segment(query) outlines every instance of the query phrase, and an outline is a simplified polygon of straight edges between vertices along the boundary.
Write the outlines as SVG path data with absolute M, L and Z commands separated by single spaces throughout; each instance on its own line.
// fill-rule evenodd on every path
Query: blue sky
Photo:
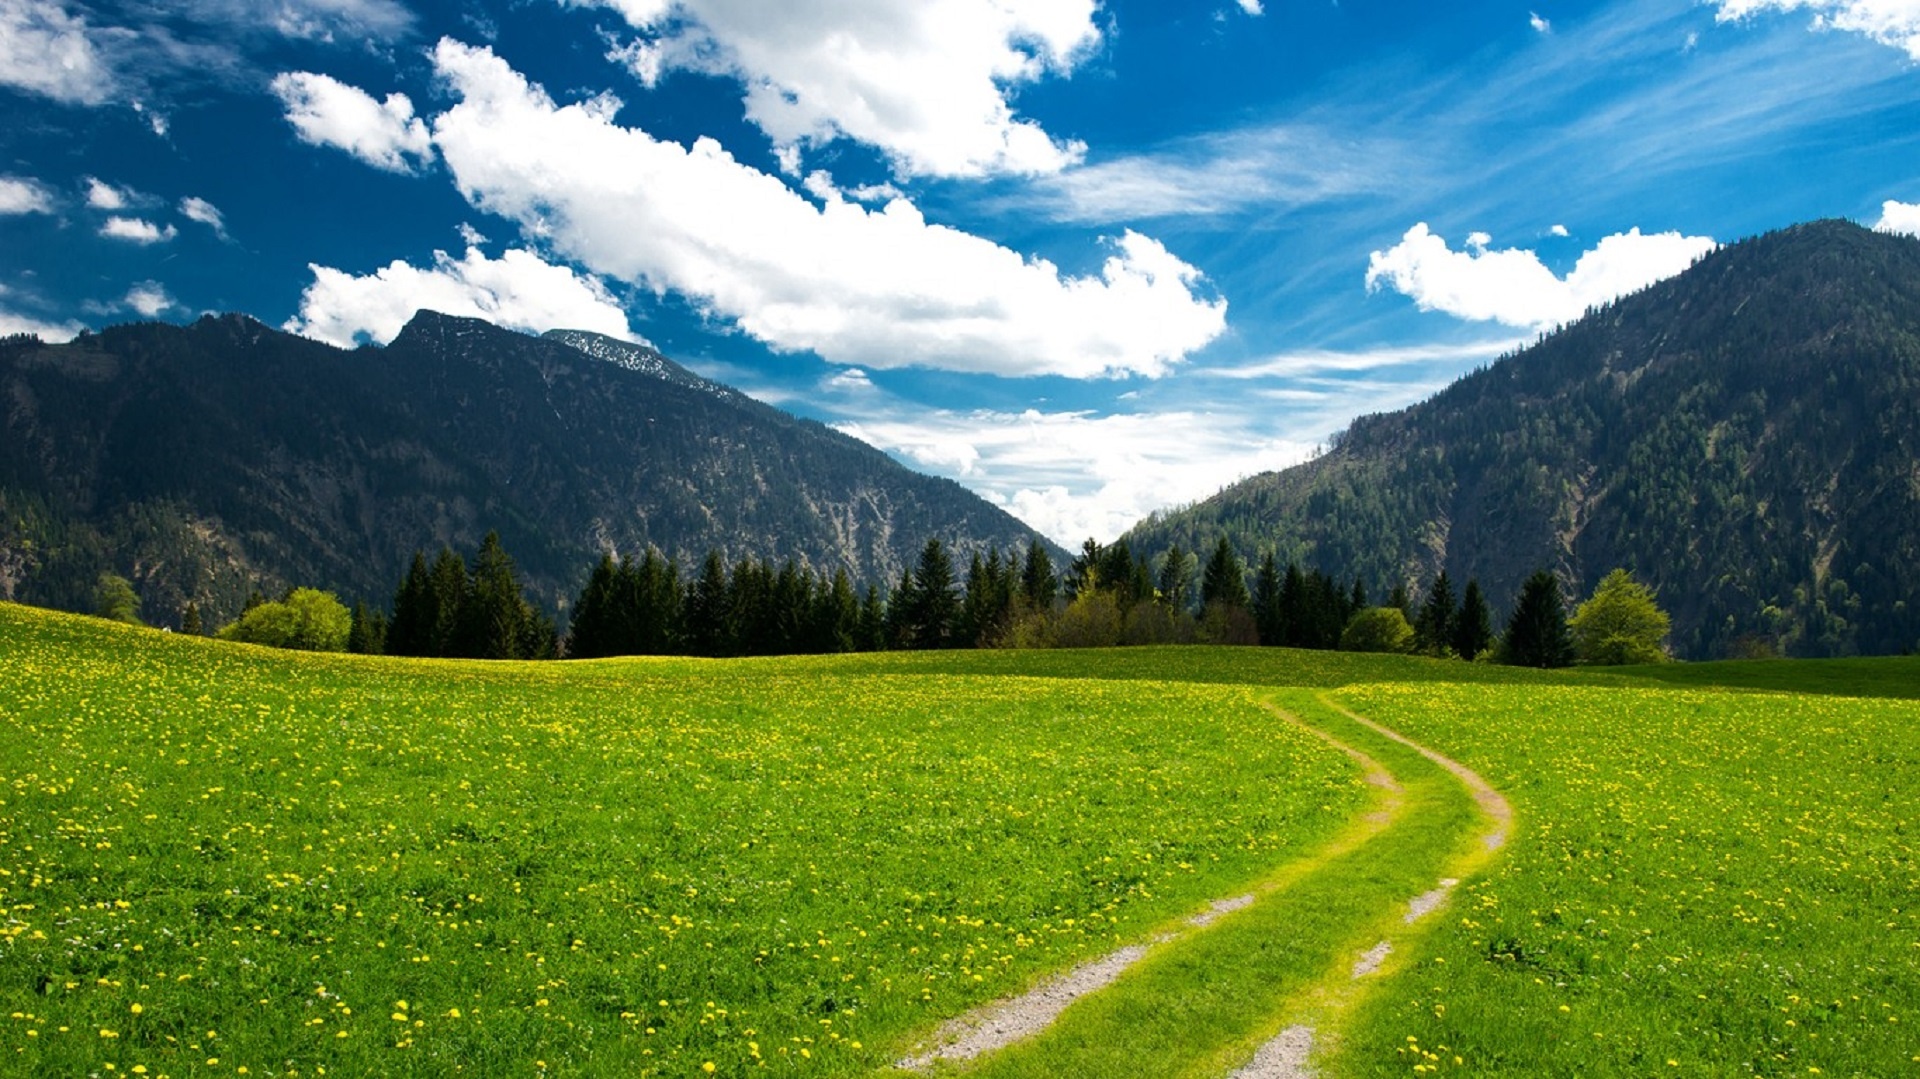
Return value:
M 1406 405 L 1591 306 L 1676 272 L 1714 245 L 1817 216 L 1920 231 L 1920 2 L 1908 0 L 1629 0 L 1529 4 L 1134 0 L 136 0 L 0 0 L 0 330 L 61 339 L 87 326 L 233 310 L 338 344 L 386 340 L 423 305 L 533 331 L 567 325 L 647 340 L 693 368 L 874 443 L 915 468 L 956 478 L 1066 544 L 1113 537 L 1148 512 L 1202 498 L 1239 477 L 1302 460 L 1356 415 Z

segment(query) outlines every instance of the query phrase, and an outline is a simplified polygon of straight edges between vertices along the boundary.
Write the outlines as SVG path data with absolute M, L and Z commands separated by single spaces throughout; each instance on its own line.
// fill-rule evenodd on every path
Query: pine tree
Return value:
M 612 628 L 615 582 L 618 569 L 611 553 L 603 553 L 578 597 L 572 611 L 567 650 L 569 658 L 591 659 L 615 655 Z
M 1453 649 L 1463 659 L 1471 662 L 1488 649 L 1493 641 L 1490 612 L 1476 579 L 1470 579 L 1463 594 L 1462 603 L 1454 624 Z
M 1243 566 L 1226 536 L 1221 535 L 1203 573 L 1201 597 L 1203 607 L 1220 606 L 1245 610 L 1249 603 Z
M 1575 655 L 1567 624 L 1559 581 L 1549 570 L 1539 570 L 1529 577 L 1524 584 L 1508 622 L 1502 642 L 1502 661 L 1512 665 L 1545 668 L 1569 666 Z
M 1289 647 L 1303 648 L 1312 647 L 1310 604 L 1308 584 L 1297 563 L 1290 561 L 1280 584 L 1278 603 L 1280 634 L 1279 643 Z
M 1166 551 L 1157 581 L 1157 589 L 1160 601 L 1177 614 L 1187 612 L 1191 599 L 1193 566 L 1189 564 L 1189 555 L 1175 543 Z
M 480 659 L 525 659 L 531 611 L 524 599 L 514 563 L 504 549 L 497 533 L 489 530 L 476 554 L 467 587 L 462 593 L 447 654 Z
M 1416 648 L 1429 655 L 1446 655 L 1452 648 L 1457 610 L 1451 580 L 1443 568 L 1435 579 L 1415 621 Z
M 1270 548 L 1263 556 L 1256 577 L 1252 598 L 1252 611 L 1260 644 L 1271 647 L 1286 644 L 1287 626 L 1282 608 L 1282 582 L 1274 553 Z
M 182 615 L 181 634 L 200 637 L 204 632 L 204 628 L 201 614 L 196 602 L 189 601 Z
M 1356 575 L 1354 579 L 1348 601 L 1348 619 L 1369 607 L 1367 590 L 1361 577 Z
M 1408 590 L 1404 582 L 1396 582 L 1391 591 L 1387 605 L 1400 610 L 1405 617 L 1411 618 L 1412 612 L 1412 605 Z
M 351 612 L 346 648 L 349 653 L 368 655 L 385 654 L 385 640 L 388 630 L 386 619 L 379 612 L 370 610 L 364 600 L 356 600 Z
M 684 606 L 682 585 L 677 565 L 649 547 L 634 575 L 634 611 L 631 643 L 635 654 L 648 655 L 674 654 L 679 648 L 683 632 L 681 621 Z
M 401 656 L 428 656 L 434 654 L 432 640 L 437 614 L 430 571 L 423 552 L 417 549 L 414 553 L 410 568 L 396 592 L 393 603 L 393 613 L 387 634 L 385 654 Z
M 1036 611 L 1047 611 L 1051 609 L 1058 592 L 1058 583 L 1050 555 L 1042 542 L 1036 538 L 1030 543 L 1021 577 L 1021 590 L 1029 606 Z
M 971 557 L 956 624 L 954 643 L 962 647 L 980 647 L 993 626 L 996 615 L 994 593 L 994 582 L 989 578 L 985 561 L 977 549 Z
M 950 646 L 960 606 L 954 592 L 953 572 L 950 559 L 939 539 L 929 539 L 923 549 L 915 577 L 914 605 L 908 612 L 912 648 L 937 649 Z
M 684 608 L 684 631 L 687 650 L 693 655 L 716 656 L 723 654 L 727 636 L 725 627 L 728 601 L 728 583 L 725 565 L 719 552 L 710 550 L 703 561 L 700 577 L 686 590 Z
M 865 590 L 860 606 L 855 639 L 855 650 L 865 652 L 876 652 L 885 650 L 888 645 L 888 611 L 877 586 L 869 584 Z
M 468 585 L 466 564 L 450 547 L 444 547 L 433 563 L 429 576 L 428 602 L 426 606 L 428 631 L 426 650 L 418 654 L 430 656 L 452 656 L 457 642 L 459 620 Z

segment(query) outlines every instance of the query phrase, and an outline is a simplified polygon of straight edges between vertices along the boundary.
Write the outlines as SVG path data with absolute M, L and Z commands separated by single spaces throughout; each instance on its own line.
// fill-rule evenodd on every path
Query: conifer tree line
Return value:
M 741 656 L 982 647 L 1088 647 L 1166 643 L 1211 643 L 1417 654 L 1541 667 L 1662 661 L 1669 622 L 1650 590 L 1617 569 L 1569 619 L 1558 578 L 1544 569 L 1527 579 L 1498 633 L 1492 610 L 1474 579 L 1459 590 L 1444 569 L 1430 581 L 1416 606 L 1402 581 L 1376 606 L 1363 579 L 1344 580 L 1264 553 L 1251 578 L 1227 538 L 1220 538 L 1205 562 L 1176 546 L 1150 562 L 1121 541 L 1104 545 L 1090 539 L 1062 573 L 1037 539 L 1024 552 L 974 551 L 964 572 L 957 572 L 947 546 L 933 538 L 886 593 L 871 584 L 857 591 L 843 569 L 830 574 L 745 557 L 731 566 L 711 551 L 692 576 L 651 548 L 637 558 L 604 554 L 588 575 L 564 632 L 527 600 L 512 559 L 490 532 L 470 560 L 448 547 L 431 560 L 417 550 L 386 615 L 359 602 L 320 645 L 311 626 L 329 624 L 321 599 L 338 606 L 331 595 L 298 588 L 277 604 L 257 603 L 222 635 L 261 643 L 408 656 L 525 659 L 654 655 Z

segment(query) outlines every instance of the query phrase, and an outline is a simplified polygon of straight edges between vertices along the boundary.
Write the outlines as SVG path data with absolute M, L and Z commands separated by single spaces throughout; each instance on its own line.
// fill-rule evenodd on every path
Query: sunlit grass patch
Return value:
M 1692 691 L 1406 686 L 1352 688 L 1341 695 L 1352 707 L 1460 758 L 1508 794 L 1526 824 L 1509 853 L 1489 874 L 1462 887 L 1447 923 L 1349 1035 L 1344 1074 L 1608 1075 L 1892 1075 L 1913 1073 L 1920 1048 L 1920 947 L 1920 706 L 1908 702 Z
M 941 675 L 840 675 L 805 664 L 633 660 L 582 665 L 466 664 L 300 655 L 206 643 L 0 605 L 0 904 L 1 1070 L 49 1074 L 362 1074 L 528 1071 L 735 1073 L 752 1066 L 843 1075 L 882 1063 L 886 1044 L 1227 893 L 1299 854 L 1346 822 L 1364 794 L 1348 760 L 1272 718 L 1240 687 Z

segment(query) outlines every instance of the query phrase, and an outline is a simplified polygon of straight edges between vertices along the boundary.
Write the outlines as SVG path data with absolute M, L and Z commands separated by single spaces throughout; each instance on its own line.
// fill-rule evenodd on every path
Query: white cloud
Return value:
M 424 122 L 415 116 L 412 102 L 404 93 L 390 93 L 383 103 L 361 90 L 319 73 L 296 72 L 277 75 L 270 87 L 286 108 L 286 116 L 304 143 L 339 148 L 376 167 L 397 172 L 409 172 L 431 161 L 433 153 L 431 138 Z
M 1407 166 L 1396 148 L 1355 133 L 1351 126 L 1338 128 L 1301 122 L 1179 139 L 1145 153 L 1096 162 L 1037 179 L 1011 201 L 1018 207 L 1034 207 L 1058 221 L 1103 222 L 1165 217 L 1226 214 L 1254 208 L 1270 212 L 1348 196 L 1387 191 Z
M 451 315 L 480 318 L 506 328 L 532 332 L 565 327 L 634 340 L 623 309 L 599 280 L 547 262 L 531 251 L 513 248 L 494 260 L 471 246 L 460 260 L 436 250 L 432 268 L 420 269 L 398 259 L 369 275 L 356 276 L 334 268 L 310 265 L 316 280 L 303 292 L 299 315 L 285 324 L 286 330 L 346 348 L 366 339 L 381 344 L 392 340 L 420 308 Z
M 130 203 L 131 195 L 126 191 L 115 187 L 96 178 L 87 177 L 87 205 L 95 209 L 110 211 L 115 211 L 127 208 Z
M 491 52 L 444 39 L 435 51 L 436 67 L 460 103 L 434 119 L 434 141 L 463 194 L 478 208 L 516 220 L 559 253 L 601 274 L 685 296 L 780 350 L 814 350 L 830 361 L 876 368 L 920 366 L 1009 375 L 1052 373 L 1081 378 L 1128 371 L 1156 376 L 1224 331 L 1226 301 L 1195 296 L 1202 275 L 1153 239 L 1130 231 L 1116 240 L 1098 275 L 1066 276 L 1049 261 L 1029 258 L 974 235 L 926 221 L 912 204 L 900 198 L 875 211 L 840 199 L 818 206 L 776 178 L 742 164 L 709 138 L 685 148 L 612 123 L 614 104 L 603 99 L 560 107 Z
M 1497 321 L 1513 326 L 1543 329 L 1578 318 L 1584 311 L 1678 273 L 1717 245 L 1711 238 L 1670 232 L 1644 235 L 1637 228 L 1604 238 L 1595 248 L 1584 253 L 1566 277 L 1555 276 L 1532 251 L 1520 249 L 1454 251 L 1422 222 L 1409 229 L 1399 244 L 1387 250 L 1372 252 L 1366 277 L 1369 290 L 1388 286 L 1414 299 L 1421 310 L 1438 310 L 1464 319 Z
M 52 198 L 46 188 L 35 180 L 0 176 L 0 215 L 15 215 L 33 213 L 50 213 L 52 209 Z
M 91 106 L 105 103 L 113 92 L 116 81 L 88 31 L 85 19 L 68 13 L 61 4 L 44 0 L 0 0 L 0 83 L 66 103 Z
M 462 222 L 458 227 L 458 232 L 464 244 L 469 248 L 479 247 L 489 242 L 489 239 L 470 223 Z
M 181 200 L 179 207 L 181 214 L 189 220 L 206 225 L 222 238 L 227 236 L 222 212 L 205 199 L 190 196 Z
M 124 305 L 145 318 L 152 319 L 178 305 L 161 283 L 154 281 L 146 281 L 135 285 L 128 292 L 123 301 Z
M 1293 378 L 1316 374 L 1369 371 L 1386 368 L 1440 363 L 1455 366 L 1475 361 L 1486 361 L 1513 352 L 1529 343 L 1531 337 L 1505 337 L 1492 340 L 1459 344 L 1433 344 L 1386 346 L 1372 349 L 1348 351 L 1325 349 L 1296 350 L 1263 358 L 1250 363 L 1229 367 L 1212 367 L 1194 372 L 1201 376 L 1234 379 Z
M 1549 20 L 1535 12 L 1529 12 L 1529 23 L 1532 29 L 1538 33 L 1545 34 L 1551 33 L 1552 25 Z
M 1812 13 L 1814 27 L 1862 34 L 1877 42 L 1905 50 L 1912 59 L 1920 60 L 1920 4 L 1910 0 L 1718 0 L 1716 18 L 1720 21 L 1734 21 L 1750 17 L 1759 12 L 1769 10 L 1786 12 L 1804 9 Z
M 1910 235 L 1920 237 L 1920 204 L 1912 204 L 1891 200 L 1883 202 L 1881 217 L 1875 225 L 1875 229 L 1884 232 Z
M 1238 0 L 1239 7 L 1247 14 L 1253 16 L 1257 16 L 1263 14 L 1263 7 L 1262 0 Z
M 1311 456 L 1312 443 L 1274 437 L 1263 431 L 1265 407 L 1243 415 L 1179 410 L 1105 415 L 1082 412 L 916 412 L 908 416 L 872 415 L 834 425 L 840 430 L 927 469 L 953 477 L 1063 545 L 1076 548 L 1087 537 L 1109 542 L 1152 511 L 1206 497 L 1237 478 L 1294 464 Z
M 780 147 L 814 146 L 844 137 L 878 147 L 904 175 L 973 176 L 1002 173 L 1034 175 L 1057 171 L 1080 158 L 1085 146 L 1053 138 L 1035 121 L 1016 118 L 1008 99 L 1012 86 L 1070 70 L 1100 42 L 1095 0 L 853 0 L 767 3 L 763 0 L 562 0 L 575 5 L 616 8 L 644 37 L 612 54 L 648 84 L 676 68 L 737 76 L 745 86 L 747 116 Z
M 146 245 L 170 241 L 177 235 L 177 229 L 169 224 L 163 228 L 145 219 L 115 215 L 108 218 L 99 230 L 99 234 L 105 237 Z
M 83 325 L 77 322 L 49 322 L 32 316 L 24 315 L 0 308 L 0 337 L 27 334 L 36 336 L 49 343 L 58 343 L 68 341 L 84 329 Z
M 1570 232 L 1564 224 L 1555 224 L 1548 229 L 1549 235 L 1559 238 L 1565 238 L 1570 236 Z

